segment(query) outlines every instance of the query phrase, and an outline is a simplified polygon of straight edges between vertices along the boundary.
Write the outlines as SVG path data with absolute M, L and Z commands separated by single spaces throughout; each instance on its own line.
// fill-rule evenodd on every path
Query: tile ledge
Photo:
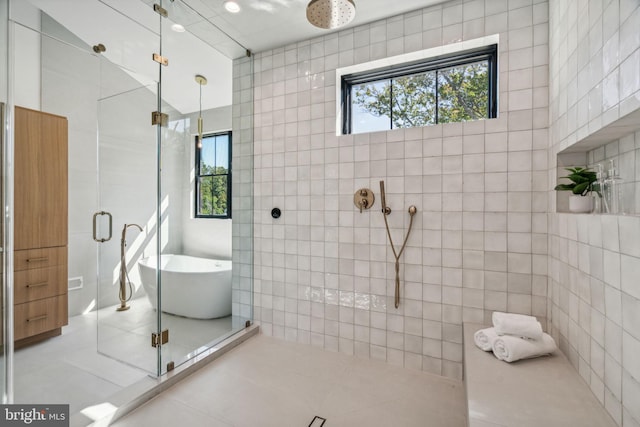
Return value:
M 481 350 L 475 346 L 473 336 L 476 330 L 487 327 L 479 324 L 463 323 L 464 381 L 468 407 L 469 427 L 494 426 L 505 426 L 534 427 L 542 425 L 553 427 L 561 427 L 569 425 L 579 425 L 583 427 L 615 427 L 616 424 L 560 350 L 549 356 L 509 363 L 498 360 L 492 354 Z

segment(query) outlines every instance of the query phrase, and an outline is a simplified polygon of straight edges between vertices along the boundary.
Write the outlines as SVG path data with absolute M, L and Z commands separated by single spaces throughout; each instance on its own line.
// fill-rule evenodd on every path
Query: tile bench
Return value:
M 492 352 L 485 352 L 474 345 L 473 333 L 485 326 L 466 322 L 463 326 L 464 334 L 464 379 L 468 408 L 468 427 L 493 427 L 497 426 L 512 427 L 616 427 L 616 424 L 592 393 L 589 388 L 559 349 L 554 355 L 508 363 L 497 359 Z

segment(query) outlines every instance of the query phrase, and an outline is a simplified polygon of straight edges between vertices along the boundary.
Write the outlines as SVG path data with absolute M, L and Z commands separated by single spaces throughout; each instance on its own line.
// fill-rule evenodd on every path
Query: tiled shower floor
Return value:
M 156 369 L 156 351 L 151 347 L 149 331 L 157 316 L 145 297 L 132 301 L 130 310 L 116 313 L 115 306 L 102 309 L 96 312 L 71 317 L 67 326 L 63 327 L 62 335 L 15 351 L 14 364 L 14 402 L 19 403 L 70 403 L 70 413 L 75 413 L 88 406 L 108 401 L 109 397 L 144 378 Z M 233 323 L 231 317 L 208 320 L 198 320 L 163 314 L 163 328 L 170 329 L 170 343 L 162 352 L 166 362 L 175 358 L 176 364 L 188 353 L 216 339 L 229 334 Z M 100 323 L 100 334 L 97 334 L 98 318 Z M 113 358 L 128 361 L 128 365 Z
M 413 426 L 454 427 L 466 426 L 466 407 L 463 383 L 421 372 L 401 368 L 375 361 L 359 359 L 345 355 L 258 335 L 239 346 L 180 382 L 134 412 L 113 424 L 118 427 L 173 426 L 302 427 L 309 426 L 315 415 L 327 419 L 323 427 L 354 426 L 409 427 Z M 321 426 L 317 420 L 312 427 Z

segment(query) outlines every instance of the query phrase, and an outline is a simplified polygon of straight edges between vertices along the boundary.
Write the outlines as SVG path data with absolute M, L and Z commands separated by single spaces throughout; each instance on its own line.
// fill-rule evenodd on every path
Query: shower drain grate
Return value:
M 325 425 L 326 419 L 322 417 L 316 416 L 315 415 L 313 419 L 311 422 L 308 427 L 321 427 Z

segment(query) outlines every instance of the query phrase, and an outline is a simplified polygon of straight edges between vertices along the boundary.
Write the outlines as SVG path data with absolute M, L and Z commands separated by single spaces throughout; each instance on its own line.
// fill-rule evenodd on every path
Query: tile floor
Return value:
M 111 308 L 99 310 L 97 314 L 98 330 L 98 351 L 106 355 L 133 365 L 142 369 L 151 374 L 155 374 L 157 367 L 157 350 L 150 345 L 151 333 L 157 329 L 157 312 L 153 310 L 147 298 L 138 298 L 130 303 L 131 307 L 128 311 L 118 312 Z M 230 316 L 218 319 L 192 319 L 163 313 L 161 321 L 161 330 L 169 329 L 169 342 L 162 347 L 162 361 L 163 366 L 170 361 L 174 361 L 176 366 L 203 350 L 213 341 L 218 340 L 230 335 L 232 331 L 244 328 L 244 320 Z
M 148 376 L 156 368 L 156 351 L 150 345 L 150 325 L 155 322 L 156 315 L 145 297 L 132 301 L 132 308 L 124 312 L 116 312 L 114 306 L 70 318 L 61 335 L 15 351 L 14 364 L 14 402 L 19 403 L 68 403 L 72 414 L 88 406 L 108 401 L 109 397 Z M 163 315 L 163 327 L 170 329 L 170 345 L 163 347 L 163 361 L 173 360 L 178 364 L 204 348 L 205 344 L 218 341 L 231 334 L 231 328 L 236 322 L 231 317 L 208 320 L 189 319 L 171 315 Z
M 113 394 L 145 377 L 147 374 L 143 371 L 124 364 L 98 353 L 96 349 L 96 314 L 89 314 L 69 318 L 69 325 L 64 327 L 62 335 L 15 351 L 14 360 L 14 403 L 70 403 L 70 412 L 74 413 L 89 405 L 103 401 Z
M 458 427 L 466 426 L 466 404 L 462 382 L 389 365 L 381 362 L 360 359 L 261 335 L 257 335 L 201 369 L 130 414 L 114 423 L 116 427 L 171 426 L 225 426 L 248 427 L 289 426 L 308 427 L 316 415 L 327 419 L 323 427 L 354 426 L 409 426 Z

